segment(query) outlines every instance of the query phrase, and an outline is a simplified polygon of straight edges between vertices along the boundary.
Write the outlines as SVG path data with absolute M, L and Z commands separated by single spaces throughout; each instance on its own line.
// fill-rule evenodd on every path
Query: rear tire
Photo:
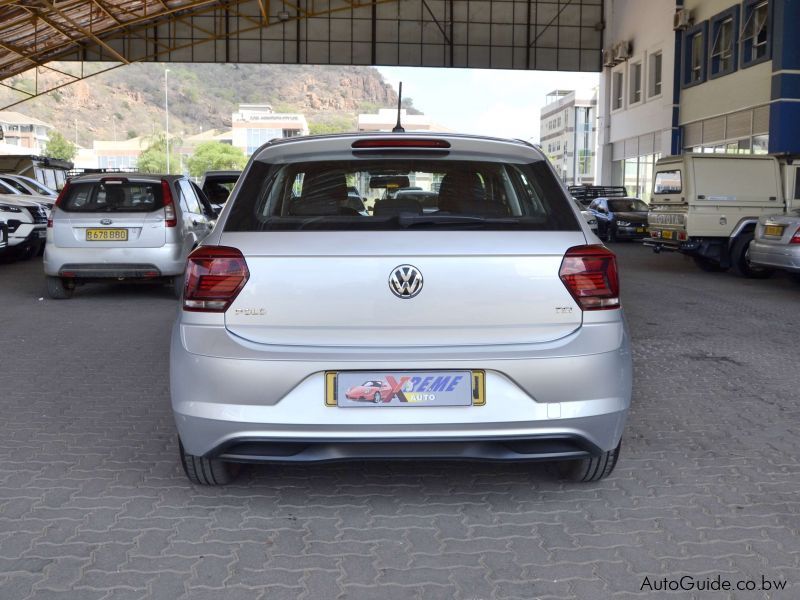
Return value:
M 617 463 L 619 457 L 621 446 L 621 442 L 616 448 L 600 455 L 573 461 L 565 461 L 562 465 L 561 469 L 563 478 L 579 483 L 597 482 L 609 476 L 613 471 Z
M 71 298 L 74 292 L 74 287 L 66 285 L 63 278 L 51 276 L 47 276 L 47 292 L 51 299 L 67 299 Z
M 770 277 L 774 274 L 774 270 L 768 268 L 760 267 L 751 264 L 748 257 L 748 253 L 750 244 L 754 238 L 752 232 L 741 236 L 734 245 L 731 254 L 731 261 L 734 269 L 737 274 L 743 277 L 755 279 L 766 279 Z
M 704 257 L 694 256 L 693 260 L 696 266 L 701 270 L 705 272 L 723 272 L 727 270 L 721 266 L 718 262 Z
M 179 448 L 182 467 L 187 477 L 195 485 L 218 486 L 225 485 L 234 481 L 238 475 L 241 468 L 238 464 L 230 463 L 216 459 L 195 456 L 185 452 L 182 444 L 179 440 Z

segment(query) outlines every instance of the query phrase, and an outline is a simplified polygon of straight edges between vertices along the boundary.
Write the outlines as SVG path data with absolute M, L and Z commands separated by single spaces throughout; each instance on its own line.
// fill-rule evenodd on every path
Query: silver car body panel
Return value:
M 790 244 L 790 240 L 800 228 L 800 214 L 796 213 L 788 215 L 779 215 L 760 218 L 756 227 L 755 236 L 749 247 L 749 260 L 756 265 L 780 269 L 800 274 L 800 244 Z M 766 235 L 765 228 L 769 225 L 783 227 L 781 237 Z
M 629 339 L 622 309 L 582 312 L 557 276 L 564 254 L 570 247 L 600 243 L 571 201 L 580 231 L 365 231 L 225 232 L 224 225 L 253 161 L 288 162 L 313 159 L 352 159 L 349 136 L 341 136 L 266 146 L 255 153 L 219 219 L 219 225 L 203 244 L 238 247 L 247 261 L 251 277 L 226 313 L 180 312 L 173 330 L 170 367 L 172 406 L 180 438 L 189 454 L 225 457 L 222 447 L 240 440 L 296 442 L 434 442 L 575 437 L 605 452 L 618 446 L 630 404 L 632 371 Z M 325 371 L 468 370 L 486 372 L 486 405 L 453 407 L 339 408 L 325 405 Z M 536 149 L 518 142 L 447 136 L 459 158 L 516 162 L 546 160 Z M 393 267 L 411 263 L 425 275 L 424 290 L 411 300 L 392 295 L 387 281 Z

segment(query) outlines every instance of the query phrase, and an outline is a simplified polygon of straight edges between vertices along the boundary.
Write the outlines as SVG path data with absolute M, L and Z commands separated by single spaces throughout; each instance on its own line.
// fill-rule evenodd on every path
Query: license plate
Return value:
M 660 236 L 664 239 L 673 239 L 673 231 L 663 230 Z
M 646 231 L 646 229 L 642 227 L 640 227 L 636 229 L 637 234 L 638 233 L 645 233 Z
M 485 404 L 485 373 L 481 371 L 404 371 L 326 372 L 326 384 L 325 405 L 345 408 L 362 407 L 413 407 L 468 406 Z
M 86 241 L 128 241 L 128 229 L 118 229 L 104 228 L 102 229 L 86 229 Z
M 765 235 L 778 237 L 782 237 L 784 229 L 783 226 L 770 225 L 766 225 L 764 231 Z

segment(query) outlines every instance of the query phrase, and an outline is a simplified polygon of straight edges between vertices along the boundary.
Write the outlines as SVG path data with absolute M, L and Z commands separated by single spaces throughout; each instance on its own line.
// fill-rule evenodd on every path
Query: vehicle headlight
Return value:
M 0 212 L 18 213 L 22 212 L 22 209 L 13 206 L 5 205 L 0 205 Z
M 594 226 L 597 225 L 597 220 L 593 218 L 592 219 L 588 219 L 587 221 L 590 226 Z
M 631 222 L 628 221 L 618 220 L 616 222 L 616 226 L 627 227 L 631 226 Z

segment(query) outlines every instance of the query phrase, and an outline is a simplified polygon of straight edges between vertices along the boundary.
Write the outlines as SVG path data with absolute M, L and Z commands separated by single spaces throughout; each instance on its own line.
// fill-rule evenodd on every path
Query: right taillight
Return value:
M 53 215 L 55 211 L 62 203 L 67 194 L 70 186 L 70 182 L 66 182 L 64 186 L 60 192 L 51 210 L 47 220 L 47 227 L 52 229 L 53 225 Z
M 177 227 L 177 222 L 176 213 L 172 194 L 170 184 L 167 180 L 162 180 L 162 191 L 163 203 L 165 214 L 165 227 Z
M 238 249 L 219 246 L 198 247 L 189 255 L 185 277 L 185 286 L 183 298 L 183 309 L 187 311 L 202 312 L 224 312 L 236 298 L 249 278 L 249 271 L 244 257 Z
M 800 228 L 798 228 L 798 229 L 794 234 L 789 243 L 792 244 L 800 244 Z
M 581 309 L 585 311 L 616 309 L 620 307 L 619 292 L 619 282 L 615 255 L 604 246 L 592 245 L 574 247 L 568 250 L 564 257 L 559 272 L 560 278 Z

